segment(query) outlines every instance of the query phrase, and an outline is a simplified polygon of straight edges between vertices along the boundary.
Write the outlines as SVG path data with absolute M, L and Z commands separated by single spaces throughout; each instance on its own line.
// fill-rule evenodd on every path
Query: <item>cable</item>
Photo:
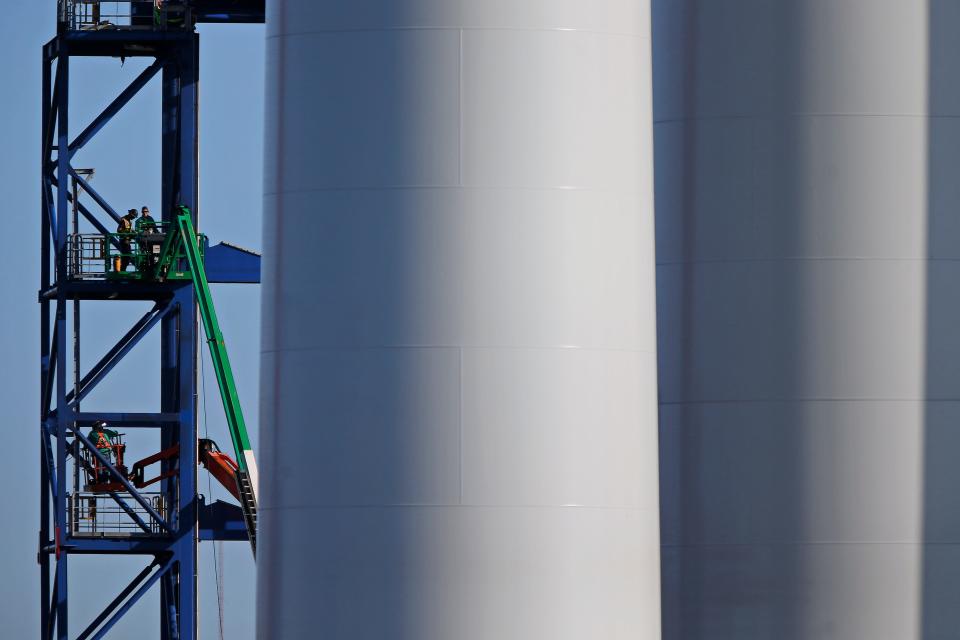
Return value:
M 214 567 L 217 596 L 218 612 L 219 636 L 220 640 L 224 640 L 223 571 L 223 567 L 218 557 L 222 551 L 222 541 L 215 541 L 213 548 Z M 205 358 L 201 350 L 200 364 L 201 372 L 200 379 L 203 414 L 204 438 L 209 439 L 207 416 L 207 399 L 205 391 L 205 368 L 204 364 Z M 212 501 L 212 484 L 209 472 L 207 475 L 208 495 Z
M 221 561 L 218 566 L 218 575 L 216 579 L 218 587 L 218 610 L 219 620 L 220 640 L 224 640 L 224 635 L 223 631 L 224 623 L 224 609 L 223 605 L 224 595 L 224 588 L 225 584 L 224 575 L 225 562 Z M 215 552 L 215 559 L 218 555 L 223 556 L 223 540 L 218 540 L 214 542 Z M 215 569 L 217 568 L 216 562 Z

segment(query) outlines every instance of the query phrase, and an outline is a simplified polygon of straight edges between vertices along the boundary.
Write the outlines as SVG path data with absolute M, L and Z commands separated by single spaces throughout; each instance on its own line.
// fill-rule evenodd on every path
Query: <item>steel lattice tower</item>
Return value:
M 197 22 L 263 22 L 263 2 L 177 2 L 178 21 L 130 12 L 127 23 L 99 29 L 99 12 L 94 24 L 84 21 L 82 3 L 60 0 L 57 35 L 43 47 L 41 191 L 41 388 L 40 425 L 41 445 L 39 561 L 41 580 L 41 638 L 67 639 L 69 560 L 76 554 L 133 554 L 145 557 L 145 568 L 74 638 L 103 638 L 133 604 L 159 582 L 162 639 L 197 638 L 197 543 L 201 540 L 247 540 L 240 509 L 224 502 L 206 505 L 197 492 L 197 373 L 198 317 L 194 292 L 189 280 L 152 281 L 78 277 L 74 263 L 77 245 L 71 230 L 71 211 L 105 237 L 121 215 L 71 167 L 71 159 L 156 75 L 162 84 L 162 128 L 161 223 L 171 221 L 175 205 L 187 206 L 197 217 L 199 37 L 192 27 Z M 82 535 L 79 529 L 75 464 L 80 456 L 96 459 L 96 449 L 84 434 L 99 419 L 127 430 L 158 429 L 162 449 L 179 446 L 179 458 L 162 460 L 159 490 L 149 495 L 116 473 L 123 490 L 109 492 L 109 498 L 134 524 L 136 530 Z M 109 373 L 151 329 L 160 331 L 161 400 L 158 413 L 90 413 L 79 410 L 79 402 L 99 385 L 110 385 Z M 153 58 L 153 62 L 90 123 L 74 135 L 68 117 L 71 59 L 88 56 Z M 71 383 L 71 343 L 79 347 L 79 321 L 82 302 L 96 300 L 137 300 L 153 303 L 152 308 L 124 334 L 90 370 Z M 252 268 L 226 249 L 215 264 L 214 252 L 207 253 L 208 269 L 219 282 L 257 282 L 259 262 Z M 77 185 L 99 206 L 93 211 L 77 201 Z M 73 308 L 73 326 L 67 322 L 69 307 Z

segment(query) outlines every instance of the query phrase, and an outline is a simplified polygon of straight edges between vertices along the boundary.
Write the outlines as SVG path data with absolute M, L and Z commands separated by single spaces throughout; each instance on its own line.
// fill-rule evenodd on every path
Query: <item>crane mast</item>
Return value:
M 225 540 L 256 542 L 256 465 L 209 287 L 212 282 L 259 283 L 259 255 L 224 243 L 212 246 L 198 230 L 199 23 L 264 23 L 264 0 L 57 0 L 57 34 L 42 48 L 40 196 L 40 336 L 39 479 L 40 511 L 37 556 L 40 573 L 40 638 L 62 640 L 112 637 L 115 626 L 137 602 L 151 594 L 158 599 L 160 640 L 195 640 L 198 635 L 198 543 Z M 110 199 L 111 174 L 76 168 L 88 145 L 151 82 L 160 84 L 161 172 L 143 179 L 156 181 L 160 195 L 157 221 L 138 227 Z M 159 404 L 138 409 L 91 410 L 86 399 L 93 391 L 114 385 L 121 398 L 128 384 L 114 370 L 146 336 L 159 334 Z M 146 59 L 145 68 L 120 92 L 103 100 L 106 106 L 91 120 L 78 124 L 70 118 L 79 112 L 70 84 L 83 81 L 88 68 L 70 63 L 80 58 Z M 212 355 L 236 460 L 197 435 L 198 356 L 201 323 Z M 97 577 L 103 569 L 97 557 L 122 555 L 143 558 L 143 566 L 117 594 L 103 593 L 104 608 L 98 612 L 70 606 L 88 566 Z M 91 302 L 108 305 L 119 301 L 144 304 L 143 314 L 130 325 L 122 325 L 120 312 L 99 323 L 101 332 L 113 330 L 116 342 L 98 356 L 86 370 L 80 369 L 81 323 Z M 211 499 L 198 492 L 198 468 L 203 465 L 241 504 Z

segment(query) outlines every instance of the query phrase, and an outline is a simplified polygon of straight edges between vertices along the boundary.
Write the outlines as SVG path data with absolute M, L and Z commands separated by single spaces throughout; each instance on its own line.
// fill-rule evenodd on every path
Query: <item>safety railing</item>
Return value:
M 168 231 L 176 233 L 175 224 L 156 222 L 140 231 L 105 234 L 71 234 L 68 238 L 68 278 L 72 280 L 148 280 L 157 278 L 156 270 L 166 245 Z M 185 251 L 180 244 L 170 260 L 171 267 L 163 275 L 165 279 L 185 280 L 190 278 Z M 198 234 L 202 256 L 205 252 L 208 238 L 203 234 Z
M 131 537 L 161 535 L 163 531 L 147 511 L 138 503 L 122 492 L 115 494 L 119 501 L 109 494 L 103 493 L 77 492 L 69 495 L 68 523 L 71 534 L 78 537 Z M 140 492 L 153 508 L 165 520 L 168 512 L 164 495 L 158 492 Z
M 106 245 L 107 241 L 104 235 L 84 234 L 73 234 L 68 239 L 68 274 L 71 279 L 102 279 L 109 268 L 109 256 Z
M 58 0 L 59 16 L 61 27 L 67 30 L 82 31 L 119 29 L 128 30 L 161 30 L 190 28 L 192 25 L 190 8 L 181 0 Z

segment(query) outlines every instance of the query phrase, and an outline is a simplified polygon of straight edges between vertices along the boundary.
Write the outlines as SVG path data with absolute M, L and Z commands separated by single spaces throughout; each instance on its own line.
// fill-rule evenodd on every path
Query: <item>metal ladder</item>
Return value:
M 252 550 L 256 556 L 257 512 L 257 477 L 256 464 L 246 427 L 228 355 L 218 321 L 190 211 L 181 205 L 176 220 L 177 229 L 165 242 L 158 263 L 165 270 L 160 273 L 161 278 L 171 266 L 181 244 L 190 269 L 198 306 L 218 384 L 228 426 L 236 457 L 237 467 L 236 478 L 243 516 Z
M 237 485 L 240 497 L 241 507 L 248 533 L 248 536 L 254 556 L 256 558 L 257 522 L 257 500 L 249 474 L 246 470 L 238 470 L 236 474 Z

